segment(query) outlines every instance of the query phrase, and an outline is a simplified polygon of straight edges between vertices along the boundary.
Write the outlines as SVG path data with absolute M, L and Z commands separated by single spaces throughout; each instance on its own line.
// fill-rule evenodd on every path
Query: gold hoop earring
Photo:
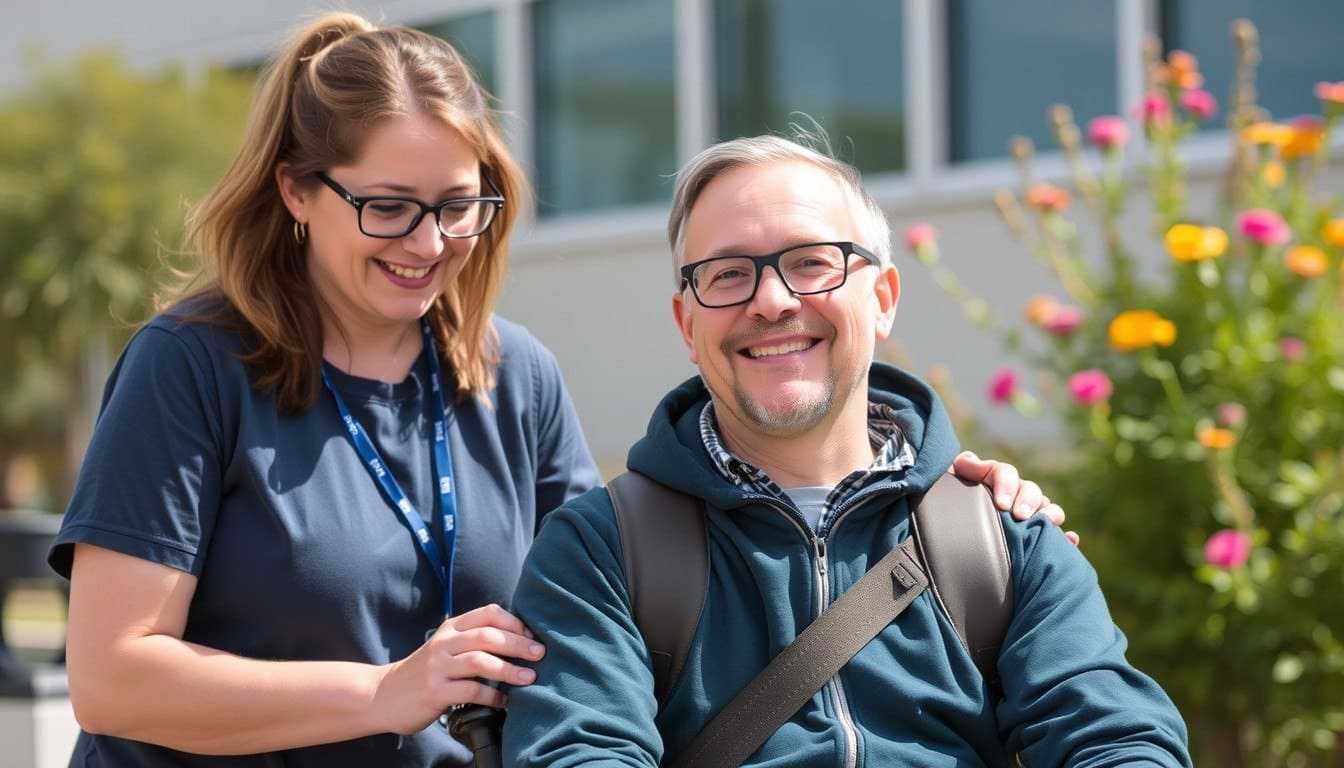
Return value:
M 307 225 L 296 220 L 293 222 L 293 236 L 296 242 L 300 244 L 303 244 L 307 238 Z

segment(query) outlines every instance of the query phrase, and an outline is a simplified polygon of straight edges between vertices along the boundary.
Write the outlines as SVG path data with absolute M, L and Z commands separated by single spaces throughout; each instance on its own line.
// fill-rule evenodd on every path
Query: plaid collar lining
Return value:
M 891 473 L 913 466 L 915 459 L 914 450 L 897 423 L 895 410 L 887 405 L 870 401 L 868 405 L 868 429 L 870 442 L 875 452 L 875 460 L 868 468 L 854 471 L 837 484 L 826 499 L 823 521 L 829 516 L 830 511 L 859 490 Z M 712 400 L 702 411 L 699 424 L 702 441 L 716 468 L 726 479 L 744 490 L 763 493 L 792 506 L 791 502 L 781 488 L 761 469 L 733 455 L 724 445 L 717 429 Z

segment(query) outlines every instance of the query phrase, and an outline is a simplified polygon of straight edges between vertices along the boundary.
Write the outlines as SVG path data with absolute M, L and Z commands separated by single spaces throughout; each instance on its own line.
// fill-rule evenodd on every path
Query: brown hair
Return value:
M 293 238 L 293 223 L 279 193 L 274 171 L 283 161 L 298 180 L 330 167 L 355 161 L 366 133 L 388 117 L 420 113 L 438 117 L 464 137 L 480 160 L 481 172 L 508 201 L 482 236 L 459 274 L 427 312 L 443 363 L 455 381 L 458 397 L 483 396 L 494 386 L 500 347 L 490 316 L 504 277 L 508 235 L 529 192 L 521 171 L 507 149 L 483 91 L 460 54 L 444 40 L 404 27 L 377 28 L 356 14 L 328 12 L 297 31 L 263 73 L 241 147 L 229 170 L 187 219 L 187 247 L 199 257 L 197 268 L 158 296 L 159 310 L 186 297 L 224 299 L 208 304 L 198 319 L 246 330 L 255 339 L 243 358 L 256 388 L 274 393 L 283 414 L 309 408 L 319 395 L 323 343 L 319 311 L 322 303 L 308 276 L 305 247 Z

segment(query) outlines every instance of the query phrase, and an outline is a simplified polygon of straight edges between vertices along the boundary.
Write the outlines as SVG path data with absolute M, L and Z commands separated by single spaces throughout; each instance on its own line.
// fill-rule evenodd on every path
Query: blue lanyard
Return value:
M 443 608 L 445 617 L 453 615 L 451 579 L 455 548 L 455 529 L 456 507 L 451 460 L 446 441 L 446 408 L 441 383 L 440 364 L 429 323 L 422 319 L 423 352 L 428 358 L 433 398 L 427 398 L 427 407 L 433 428 L 432 452 L 440 501 L 438 519 L 442 537 L 442 551 L 422 518 L 387 468 L 362 425 L 354 418 L 324 370 L 323 382 L 332 395 L 346 428 L 345 432 L 369 473 L 388 501 L 410 528 L 420 549 L 430 563 L 443 590 Z

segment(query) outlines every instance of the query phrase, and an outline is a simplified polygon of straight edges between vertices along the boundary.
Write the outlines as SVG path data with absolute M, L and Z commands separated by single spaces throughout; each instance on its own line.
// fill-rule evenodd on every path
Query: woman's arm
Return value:
M 503 707 L 504 695 L 476 680 L 482 677 L 518 685 L 530 683 L 534 673 L 502 660 L 501 655 L 537 660 L 542 652 L 517 619 L 494 605 L 448 619 L 428 642 L 405 660 L 382 666 L 349 662 L 252 660 L 181 640 L 197 579 L 186 572 L 92 545 L 76 545 L 71 584 L 68 660 L 71 697 L 77 719 L 85 730 L 205 754 L 249 754 L 345 740 L 383 732 L 410 734 L 423 729 L 452 704 L 471 702 Z

